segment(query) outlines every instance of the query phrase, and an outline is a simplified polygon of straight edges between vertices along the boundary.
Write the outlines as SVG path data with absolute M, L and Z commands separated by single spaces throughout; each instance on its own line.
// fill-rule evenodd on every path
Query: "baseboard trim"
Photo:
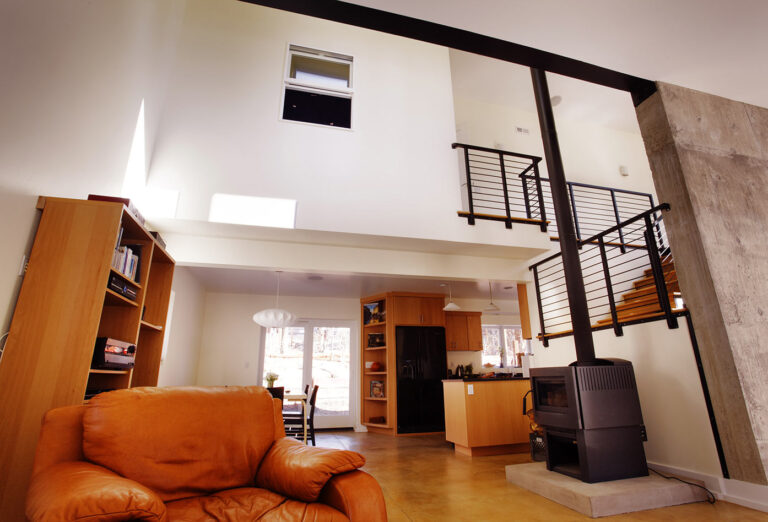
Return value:
M 719 499 L 763 512 L 768 512 L 768 486 L 750 483 L 732 479 L 725 479 L 719 476 L 706 474 L 686 469 L 649 461 L 648 465 L 658 471 L 675 475 L 679 477 L 688 478 L 700 481 Z

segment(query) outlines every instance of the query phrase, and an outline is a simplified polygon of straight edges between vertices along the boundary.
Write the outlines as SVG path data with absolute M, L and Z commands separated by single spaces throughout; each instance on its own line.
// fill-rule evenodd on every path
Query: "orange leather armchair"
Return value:
M 96 520 L 102 521 L 133 520 L 184 521 L 239 520 L 386 521 L 386 512 L 382 490 L 374 478 L 359 469 L 366 459 L 356 452 L 309 447 L 284 436 L 280 401 L 274 400 L 263 387 L 175 387 L 167 388 L 137 388 L 106 393 L 93 398 L 87 405 L 53 409 L 44 416 L 26 507 L 27 517 L 33 521 Z

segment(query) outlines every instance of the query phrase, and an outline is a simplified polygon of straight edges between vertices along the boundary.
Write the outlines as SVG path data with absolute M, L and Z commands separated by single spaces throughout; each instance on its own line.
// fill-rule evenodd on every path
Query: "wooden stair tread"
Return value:
M 662 311 L 658 312 L 639 314 L 623 319 L 619 318 L 619 322 L 623 322 L 665 317 Z M 544 335 L 538 334 L 537 337 L 540 340 L 544 338 L 548 338 L 566 335 L 573 333 L 572 328 L 568 330 L 566 330 L 555 332 L 550 332 Z M 595 324 L 591 325 L 593 330 L 603 327 L 611 323 L 612 319 L 604 320 L 604 319 Z M 671 309 L 673 313 L 685 312 L 688 309 L 685 307 Z
M 636 309 L 637 308 L 652 305 L 658 305 L 659 303 L 658 297 L 655 293 L 636 298 L 626 300 L 621 303 L 616 305 L 616 311 L 619 312 Z M 674 303 L 674 294 L 668 294 L 668 299 L 670 303 Z

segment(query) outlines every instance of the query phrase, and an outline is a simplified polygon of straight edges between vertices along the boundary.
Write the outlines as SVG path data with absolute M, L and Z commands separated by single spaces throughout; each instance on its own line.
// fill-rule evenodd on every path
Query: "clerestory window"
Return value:
M 352 112 L 352 69 L 353 57 L 294 45 L 289 45 L 285 79 L 282 119 L 350 129 Z

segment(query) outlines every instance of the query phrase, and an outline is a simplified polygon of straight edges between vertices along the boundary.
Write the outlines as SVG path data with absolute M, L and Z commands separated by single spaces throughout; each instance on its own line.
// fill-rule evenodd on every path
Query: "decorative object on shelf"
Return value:
M 386 311 L 383 305 L 383 301 L 378 301 L 374 303 L 368 303 L 363 305 L 364 313 L 364 324 L 367 325 L 380 323 L 385 321 L 386 317 Z
M 144 226 L 146 221 L 135 205 L 131 202 L 129 198 L 125 198 L 112 196 L 89 194 L 87 199 L 93 201 L 117 202 L 123 204 L 142 226 Z
M 499 306 L 498 306 L 493 302 L 492 291 L 492 285 L 490 279 L 488 283 L 489 285 L 489 305 L 484 308 L 484 311 L 489 312 L 499 312 L 500 310 Z
M 275 308 L 265 309 L 253 315 L 253 321 L 261 326 L 279 328 L 289 326 L 295 323 L 297 318 L 294 314 L 286 310 L 279 308 L 279 295 L 280 277 L 281 271 L 277 271 L 277 290 L 276 295 Z
M 372 380 L 370 383 L 370 396 L 373 398 L 384 398 L 385 396 L 384 381 L 376 380 Z
M 446 283 L 444 283 L 439 286 L 447 286 L 449 290 L 449 301 L 443 308 L 444 311 L 458 311 L 461 309 L 457 304 L 452 301 L 452 292 L 450 283 L 444 284 Z
M 367 347 L 371 348 L 372 347 L 380 347 L 385 346 L 385 338 L 384 333 L 369 333 L 368 338 Z
M 154 231 L 150 231 L 150 233 L 154 238 L 159 245 L 164 249 L 166 248 L 166 244 L 165 242 L 159 233 L 160 232 Z
M 269 371 L 270 372 L 267 372 L 265 376 L 265 380 L 267 383 L 267 387 L 271 388 L 274 387 L 274 382 L 278 379 L 279 375 L 273 372 Z
M 377 361 L 373 361 L 371 365 L 370 370 L 375 372 L 379 371 L 383 371 L 384 367 L 381 363 Z

